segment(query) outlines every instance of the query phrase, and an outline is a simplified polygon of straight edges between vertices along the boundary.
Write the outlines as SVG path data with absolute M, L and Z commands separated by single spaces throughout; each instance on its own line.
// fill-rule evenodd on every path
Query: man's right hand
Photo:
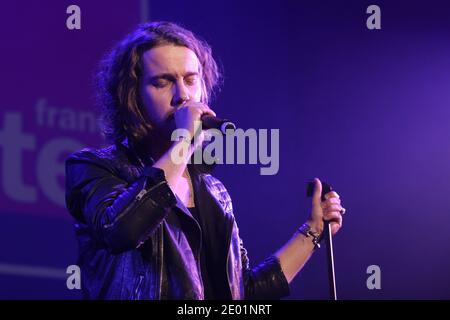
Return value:
M 175 124 L 177 129 L 185 129 L 189 131 L 191 139 L 197 134 L 202 134 L 198 132 L 201 122 L 201 117 L 206 114 L 216 116 L 215 112 L 212 110 L 204 103 L 188 101 L 176 110 L 174 114 Z

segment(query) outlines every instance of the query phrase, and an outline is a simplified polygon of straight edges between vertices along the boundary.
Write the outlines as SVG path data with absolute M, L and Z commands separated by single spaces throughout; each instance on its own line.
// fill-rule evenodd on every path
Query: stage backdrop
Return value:
M 0 205 L 1 218 L 0 229 L 0 298 L 79 298 L 79 290 L 69 290 L 66 286 L 66 267 L 76 263 L 77 248 L 72 227 L 72 221 L 65 208 L 64 199 L 64 160 L 68 153 L 88 145 L 100 146 L 102 141 L 98 128 L 92 88 L 92 77 L 97 63 L 113 44 L 142 20 L 146 20 L 147 2 L 138 0 L 114 2 L 106 1 L 6 1 L 0 10 L 1 54 L 1 85 L 0 138 L 1 172 Z M 77 23 L 77 14 L 81 22 Z

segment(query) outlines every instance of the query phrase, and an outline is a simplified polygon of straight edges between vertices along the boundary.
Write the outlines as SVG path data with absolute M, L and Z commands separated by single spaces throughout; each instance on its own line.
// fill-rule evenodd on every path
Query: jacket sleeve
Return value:
M 113 253 L 118 253 L 139 247 L 152 233 L 165 217 L 172 206 L 176 204 L 176 200 L 163 175 L 159 180 L 155 178 L 155 168 L 146 168 L 145 173 L 130 184 L 119 178 L 108 160 L 100 158 L 88 151 L 82 151 L 69 157 L 66 162 L 66 205 L 70 213 L 80 222 L 88 225 L 92 231 L 95 238 Z
M 273 255 L 270 256 L 257 266 L 253 268 L 250 268 L 246 249 L 245 249 L 241 240 L 240 242 L 244 284 L 245 299 L 249 300 L 270 299 L 279 299 L 288 296 L 290 293 L 289 285 L 277 257 Z

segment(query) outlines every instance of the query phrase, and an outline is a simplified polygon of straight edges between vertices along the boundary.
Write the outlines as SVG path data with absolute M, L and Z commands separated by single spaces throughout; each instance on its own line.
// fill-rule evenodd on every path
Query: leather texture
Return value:
M 79 246 L 79 265 L 81 269 L 82 287 L 84 298 L 89 299 L 204 299 L 204 294 L 199 262 L 202 246 L 202 230 L 208 234 L 208 244 L 212 246 L 211 260 L 214 266 L 214 284 L 219 292 L 218 299 L 276 299 L 289 295 L 289 287 L 276 256 L 271 256 L 254 268 L 250 268 L 249 260 L 241 239 L 234 215 L 230 196 L 221 182 L 199 166 L 187 165 L 193 183 L 195 203 L 201 212 L 207 212 L 207 220 L 201 225 L 194 219 L 189 211 L 171 190 L 161 173 L 151 167 L 152 161 L 138 155 L 125 141 L 102 149 L 84 149 L 73 154 L 66 160 L 66 206 L 71 215 L 76 219 L 75 230 Z

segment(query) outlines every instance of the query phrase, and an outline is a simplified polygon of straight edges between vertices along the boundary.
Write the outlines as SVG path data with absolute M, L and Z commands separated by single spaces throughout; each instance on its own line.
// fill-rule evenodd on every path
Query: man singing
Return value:
M 66 202 L 68 210 L 76 220 L 76 232 L 79 244 L 79 264 L 82 271 L 82 288 L 86 299 L 277 299 L 289 295 L 289 284 L 305 264 L 313 252 L 324 228 L 324 221 L 330 221 L 333 235 L 341 228 L 344 210 L 336 192 L 327 192 L 325 201 L 321 201 L 321 182 L 316 178 L 311 212 L 308 219 L 285 245 L 254 268 L 250 267 L 246 251 L 241 241 L 229 194 L 221 182 L 210 174 L 211 166 L 188 163 L 194 151 L 202 146 L 202 133 L 195 143 L 186 138 L 172 141 L 171 136 L 174 129 L 185 129 L 193 138 L 203 115 L 216 115 L 207 103 L 216 86 L 220 75 L 209 46 L 195 37 L 193 33 L 173 23 L 163 22 L 151 22 L 143 25 L 123 39 L 103 60 L 98 75 L 98 94 L 101 99 L 103 132 L 111 146 L 101 149 L 84 149 L 73 154 L 66 160 Z M 182 147 L 186 150 L 183 161 L 173 161 L 172 153 Z

